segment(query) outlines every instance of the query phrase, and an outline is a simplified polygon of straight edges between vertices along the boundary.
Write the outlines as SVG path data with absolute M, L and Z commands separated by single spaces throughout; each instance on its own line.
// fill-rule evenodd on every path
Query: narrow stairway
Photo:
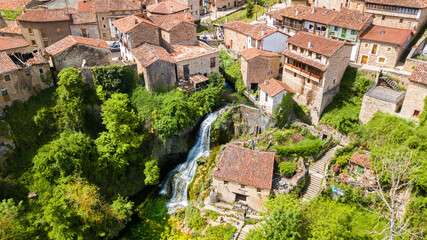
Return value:
M 333 158 L 336 150 L 342 147 L 340 146 L 336 146 L 328 151 L 325 155 L 311 166 L 310 165 L 309 171 L 310 179 L 307 188 L 303 194 L 303 200 L 305 201 L 315 197 L 316 195 L 320 193 L 321 190 L 322 180 L 324 178 L 325 168 L 326 164 Z

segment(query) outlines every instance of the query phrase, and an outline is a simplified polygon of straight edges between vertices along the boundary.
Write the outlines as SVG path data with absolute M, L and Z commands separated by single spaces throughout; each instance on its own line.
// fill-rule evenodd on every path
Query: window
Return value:
M 100 18 L 103 20 L 105 20 L 105 18 L 103 17 Z
M 294 77 L 297 77 L 297 73 L 294 73 Z
M 321 60 L 321 56 L 323 55 L 320 54 L 316 54 L 316 58 L 317 60 Z
M 364 47 L 367 48 L 369 47 L 369 44 L 367 43 L 365 43 Z
M 106 33 L 102 33 L 103 37 L 106 38 Z
M 245 187 L 245 185 L 241 184 L 241 188 L 244 189 Z
M 228 185 L 229 181 L 224 181 L 224 185 Z
M 378 60 L 379 63 L 385 63 L 385 58 L 383 57 L 379 57 Z
M 35 40 L 31 40 L 31 44 L 34 46 L 36 46 L 36 41 Z
M 190 10 L 193 10 L 193 6 L 191 4 L 190 6 Z
M 268 102 L 268 95 L 269 94 L 265 93 L 265 102 Z
M 43 41 L 45 47 L 49 46 L 49 42 L 47 41 Z
M 6 89 L 1 91 L 2 96 L 7 96 L 8 94 L 7 90 Z
M 212 58 L 210 58 L 210 67 L 213 68 L 216 66 L 216 58 L 214 57 Z
M 5 82 L 10 81 L 10 76 L 8 75 L 4 75 L 4 80 L 7 81 Z
M 355 30 L 351 30 L 351 35 L 357 35 L 357 31 Z
M 334 29 L 334 31 L 339 31 L 339 27 L 335 26 Z
M 294 45 L 292 45 L 292 50 L 297 51 L 297 47 Z
M 257 188 L 257 192 L 261 192 L 261 189 L 259 188 Z
M 389 52 L 393 49 L 390 47 L 389 47 L 387 48 L 387 52 Z
M 334 85 L 336 83 L 336 79 L 334 79 L 333 82 Z
M 403 23 L 403 19 L 401 19 L 400 18 L 399 23 Z
M 307 78 L 307 82 L 309 85 L 311 81 L 309 81 L 311 80 Z
M 374 44 L 372 48 L 371 54 L 375 54 L 373 55 L 377 54 L 378 45 Z
M 43 29 L 41 31 L 43 37 L 46 37 L 47 35 L 46 31 L 47 30 Z
M 416 118 L 419 118 L 420 112 L 419 110 L 414 110 L 413 115 L 412 116 Z
M 381 16 L 383 17 L 380 19 L 385 20 L 385 16 Z
M 39 69 L 40 74 L 43 74 L 44 73 L 43 69 Z
M 60 27 L 56 27 L 58 28 L 56 29 L 58 34 L 61 34 L 62 32 L 61 28 Z
M 30 28 L 28 28 L 28 31 L 30 35 L 34 35 L 33 30 Z
M 106 27 L 105 23 L 103 26 L 104 30 Z

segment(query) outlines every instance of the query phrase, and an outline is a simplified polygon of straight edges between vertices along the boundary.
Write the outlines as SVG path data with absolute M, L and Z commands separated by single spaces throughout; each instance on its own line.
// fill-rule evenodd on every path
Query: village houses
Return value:
M 299 31 L 303 30 L 304 22 L 303 18 L 312 12 L 312 8 L 304 5 L 297 5 L 299 6 L 288 7 L 274 11 L 268 12 L 267 15 L 267 21 L 268 25 L 272 26 L 283 32 L 290 34 L 291 36 L 295 35 Z
M 71 19 L 72 19 L 70 27 L 71 33 L 71 35 L 100 39 L 100 33 L 98 27 L 98 25 L 95 12 L 76 12 L 71 15 Z
M 282 52 L 286 47 L 287 44 L 286 41 L 290 36 L 272 27 L 262 24 L 255 25 L 241 22 L 237 21 L 224 24 L 222 26 L 224 34 L 224 43 L 228 49 L 238 52 L 251 48 L 256 48 L 267 51 L 278 53 Z
M 339 90 L 339 85 L 343 75 L 348 65 L 352 46 L 342 41 L 334 40 L 317 36 L 304 32 L 300 32 L 288 39 L 288 47 L 283 53 L 285 58 L 284 63 L 282 80 L 292 89 L 297 93 L 294 96 L 296 103 L 306 105 L 310 110 L 310 115 L 315 125 L 319 121 L 321 113 L 328 104 L 332 101 L 334 96 Z
M 295 93 L 287 84 L 281 81 L 280 81 L 273 78 L 265 81 L 259 85 L 259 98 L 256 105 L 261 107 L 267 112 L 273 116 L 276 109 L 282 101 L 282 98 L 287 94 L 291 94 Z
M 257 211 L 262 211 L 262 204 L 270 194 L 272 188 L 275 152 L 261 152 L 232 144 L 228 144 L 225 148 L 219 161 L 212 174 L 213 179 L 212 186 L 212 191 L 216 193 L 219 200 L 229 203 L 239 202 Z
M 412 74 L 409 78 L 410 82 L 407 88 L 406 96 L 404 100 L 401 112 L 401 116 L 411 119 L 418 120 L 424 108 L 424 104 L 425 104 L 424 100 L 427 96 L 427 62 L 425 62 L 416 67 Z

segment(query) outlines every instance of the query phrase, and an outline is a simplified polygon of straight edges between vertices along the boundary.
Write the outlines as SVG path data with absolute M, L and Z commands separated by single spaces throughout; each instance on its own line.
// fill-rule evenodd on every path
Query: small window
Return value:
M 387 52 L 389 52 L 393 49 L 390 47 L 389 47 L 387 48 Z
M 190 10 L 193 10 L 193 6 L 191 4 L 190 6 Z
M 6 89 L 1 91 L 2 95 L 3 96 L 7 96 L 8 94 L 7 90 Z
M 28 31 L 30 35 L 34 35 L 33 30 L 30 28 L 28 28 Z
M 334 79 L 333 82 L 334 85 L 336 83 L 336 79 Z
M 31 40 L 31 42 L 32 46 L 36 46 L 36 41 L 35 40 Z
M 380 63 L 385 63 L 385 58 L 381 57 L 378 59 L 379 64 Z
M 245 187 L 245 185 L 241 184 L 241 188 L 244 189 Z
M 294 73 L 294 77 L 297 77 L 297 73 Z
M 292 50 L 297 51 L 297 47 L 294 45 L 292 45 Z
M 106 27 L 105 23 L 103 26 L 104 30 Z
M 43 74 L 44 73 L 43 69 L 39 69 L 40 74 Z
M 46 37 L 47 35 L 46 31 L 47 30 L 43 29 L 41 31 L 43 37 Z
M 210 58 L 210 66 L 211 68 L 215 68 L 216 64 L 216 58 L 214 57 L 212 58 Z
M 355 30 L 351 30 L 351 35 L 357 35 L 357 31 Z
M 60 27 L 56 27 L 58 28 L 56 29 L 58 34 L 61 34 L 62 32 L 61 28 Z
M 261 189 L 259 188 L 257 188 L 257 192 L 261 192 Z
M 311 81 L 309 81 L 311 80 L 307 78 L 307 82 L 309 85 Z
M 403 23 L 403 19 L 401 19 L 400 18 L 399 23 Z
M 268 95 L 269 94 L 265 93 L 265 102 L 268 102 Z
M 420 112 L 419 110 L 414 110 L 413 115 L 412 116 L 416 118 L 419 118 Z
M 381 16 L 383 17 L 380 19 L 385 20 L 385 16 Z
M 317 54 L 316 55 L 316 59 L 321 60 L 321 56 L 323 55 Z
M 339 27 L 337 26 L 335 26 L 334 29 L 335 31 L 339 31 Z
M 102 20 L 105 20 L 105 17 L 101 17 Z
M 10 76 L 8 75 L 4 75 L 4 80 L 7 81 L 5 82 L 10 81 Z
M 43 41 L 44 43 L 45 48 L 46 47 L 49 46 L 49 41 Z
M 104 33 L 102 34 L 105 39 L 106 37 L 106 33 Z
M 365 43 L 364 47 L 367 48 L 369 47 L 369 44 L 367 43 Z
M 224 185 L 228 185 L 229 181 L 224 181 Z

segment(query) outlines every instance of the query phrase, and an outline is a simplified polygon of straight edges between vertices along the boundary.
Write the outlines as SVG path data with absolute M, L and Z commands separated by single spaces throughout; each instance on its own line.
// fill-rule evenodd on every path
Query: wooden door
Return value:
M 377 54 L 378 45 L 374 44 L 372 50 L 371 54 Z
M 88 37 L 87 33 L 87 29 L 85 28 L 83 28 L 81 29 L 82 33 L 82 37 Z
M 361 63 L 362 64 L 367 64 L 368 58 L 368 56 L 362 56 Z
M 184 79 L 188 80 L 190 72 L 189 67 L 189 65 L 184 65 L 183 67 L 183 71 Z

